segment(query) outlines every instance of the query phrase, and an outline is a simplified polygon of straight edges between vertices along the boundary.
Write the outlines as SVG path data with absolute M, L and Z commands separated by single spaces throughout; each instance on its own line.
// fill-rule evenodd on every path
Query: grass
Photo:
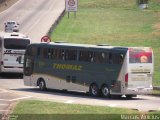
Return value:
M 160 37 L 160 0 L 153 0 L 149 2 L 149 8 L 146 10 L 142 10 L 137 7 L 136 0 L 98 0 L 79 0 L 78 7 L 78 11 L 75 19 L 73 13 L 70 13 L 70 17 L 69 19 L 66 13 L 62 20 L 56 28 L 51 35 L 53 41 L 64 41 L 74 43 L 98 44 L 104 43 L 117 46 L 148 46 L 153 48 L 155 57 L 155 69 L 153 85 L 160 85 L 160 54 L 159 56 L 160 48 L 160 41 L 159 43 Z
M 160 90 L 153 90 L 152 95 L 155 96 L 160 96 Z
M 64 120 L 62 119 L 69 120 L 110 120 L 119 120 L 121 119 L 121 115 L 142 115 L 147 113 L 141 113 L 137 111 L 129 109 L 121 108 L 116 108 L 97 106 L 78 105 L 71 104 L 67 104 L 50 102 L 40 101 L 30 100 L 28 101 L 22 101 L 18 103 L 12 114 L 13 117 L 13 115 L 18 117 L 18 119 L 23 120 L 54 120 L 52 119 L 60 120 Z M 160 111 L 157 111 L 156 114 L 160 114 Z M 151 114 L 155 114 L 156 113 L 149 113 Z

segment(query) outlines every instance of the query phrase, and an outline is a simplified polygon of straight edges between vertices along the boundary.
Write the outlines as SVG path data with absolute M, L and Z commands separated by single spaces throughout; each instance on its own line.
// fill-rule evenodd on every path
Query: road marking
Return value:
M 107 106 L 112 107 L 118 106 L 115 104 L 110 104 Z
M 0 106 L 8 106 L 8 104 L 0 104 Z
M 70 104 L 71 104 L 76 101 L 73 100 L 69 100 L 63 103 Z
M 2 89 L 1 90 L 0 88 L 0 93 L 5 93 L 9 91 Z
M 27 97 L 22 97 L 9 100 L 7 100 L 11 102 L 14 101 L 25 99 L 28 99 L 32 97 L 33 96 L 25 96 Z
M 9 101 L 5 99 L 4 99 L 0 99 L 0 101 Z
M 0 112 L 7 112 L 9 110 L 0 110 Z

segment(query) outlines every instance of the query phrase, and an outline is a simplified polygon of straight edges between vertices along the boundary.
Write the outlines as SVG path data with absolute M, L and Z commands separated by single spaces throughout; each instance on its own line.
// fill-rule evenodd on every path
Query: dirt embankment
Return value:
M 4 11 L 5 10 L 11 6 L 19 0 L 0 0 L 0 12 Z

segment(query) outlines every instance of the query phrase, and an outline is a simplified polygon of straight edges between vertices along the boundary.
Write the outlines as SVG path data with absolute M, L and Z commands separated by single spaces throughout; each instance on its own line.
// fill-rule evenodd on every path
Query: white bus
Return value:
M 23 67 L 24 55 L 27 45 L 30 44 L 30 38 L 29 38 L 26 36 L 20 33 L 7 33 L 1 32 L 0 35 L 0 73 L 23 73 Z
M 105 97 L 109 97 L 111 95 L 116 96 L 120 96 L 124 95 L 129 98 L 134 97 L 138 94 L 147 94 L 152 92 L 153 66 L 153 53 L 152 48 L 148 47 L 118 47 L 114 46 L 92 45 L 75 44 L 65 43 L 36 43 L 28 46 L 25 53 L 24 64 L 24 84 L 27 86 L 39 86 L 40 90 L 45 90 L 46 88 L 53 89 L 62 89 L 74 91 L 84 91 L 88 92 L 93 96 L 97 96 L 101 95 Z

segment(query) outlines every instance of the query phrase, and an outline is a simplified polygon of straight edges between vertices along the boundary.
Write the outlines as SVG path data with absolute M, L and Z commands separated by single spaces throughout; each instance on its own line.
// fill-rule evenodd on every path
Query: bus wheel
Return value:
M 102 96 L 108 98 L 106 97 L 110 97 L 110 89 L 106 86 L 108 85 L 103 85 L 102 89 L 101 87 L 101 92 Z
M 90 87 L 90 91 L 89 89 L 91 95 L 94 97 L 100 96 L 99 95 L 99 91 L 100 93 L 98 86 L 96 84 L 92 84 Z
M 44 91 L 45 89 L 46 91 L 46 84 L 44 80 L 40 80 L 38 85 L 40 90 Z

